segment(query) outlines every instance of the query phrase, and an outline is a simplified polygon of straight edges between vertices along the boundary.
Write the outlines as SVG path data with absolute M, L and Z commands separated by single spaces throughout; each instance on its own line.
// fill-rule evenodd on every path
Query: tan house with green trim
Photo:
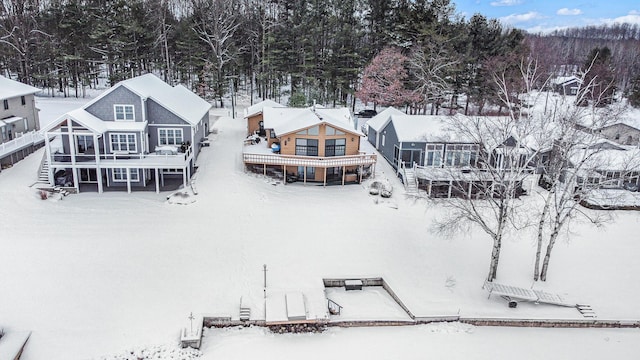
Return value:
M 243 160 L 248 169 L 281 177 L 285 174 L 288 182 L 296 181 L 334 184 L 359 183 L 365 177 L 373 173 L 377 158 L 375 154 L 367 154 L 360 150 L 362 133 L 355 129 L 355 121 L 348 108 L 328 109 L 317 107 L 303 108 L 263 107 L 261 112 L 265 137 L 260 137 L 260 141 L 256 142 L 257 136 L 252 134 L 246 142 L 243 154 Z

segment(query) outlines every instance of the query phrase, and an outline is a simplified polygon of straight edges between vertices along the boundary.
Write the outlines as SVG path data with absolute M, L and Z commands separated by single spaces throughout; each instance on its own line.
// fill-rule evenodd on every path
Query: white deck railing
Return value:
M 0 144 L 0 157 L 4 157 L 4 156 L 24 147 L 29 146 L 44 140 L 44 137 L 35 130 L 27 133 L 19 134 L 18 133 L 18 137 L 10 141 Z
M 378 157 L 374 154 L 365 154 L 345 156 L 320 157 L 288 155 L 270 154 L 259 154 L 243 153 L 243 161 L 247 164 L 260 164 L 269 165 L 292 166 L 320 167 L 323 168 L 352 166 L 362 166 L 375 164 Z

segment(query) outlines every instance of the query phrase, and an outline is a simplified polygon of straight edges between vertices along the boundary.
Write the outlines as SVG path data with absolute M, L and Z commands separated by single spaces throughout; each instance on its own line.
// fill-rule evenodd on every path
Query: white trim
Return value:
M 163 145 L 178 145 L 182 144 L 185 140 L 184 137 L 184 133 L 182 128 L 159 128 L 157 129 L 158 141 L 158 145 L 162 146 Z M 172 138 L 173 139 L 173 143 L 169 143 L 167 140 L 165 144 L 162 141 L 163 137 L 160 134 L 161 131 L 166 131 L 165 140 Z M 177 134 L 179 130 L 180 136 L 180 141 L 177 141 Z M 173 132 L 173 136 L 169 137 L 169 132 Z
M 150 127 L 189 127 L 193 125 L 191 125 L 187 123 L 181 124 L 151 124 L 151 123 L 147 125 Z
M 138 151 L 137 140 L 136 133 L 110 133 L 109 136 L 109 144 L 110 152 L 115 153 L 137 153 Z M 130 135 L 134 136 L 134 143 L 133 141 L 134 149 L 132 150 L 128 149 L 126 150 L 122 150 L 121 147 L 122 144 L 127 144 L 128 148 L 130 143 L 129 143 L 128 139 Z M 117 150 L 113 150 L 113 145 L 114 143 L 112 137 L 113 135 L 118 136 L 118 142 L 119 145 Z M 120 141 L 120 136 L 125 136 L 127 140 L 125 143 L 124 143 Z
M 127 104 L 115 104 L 113 105 L 114 117 L 114 121 L 131 121 L 135 122 L 135 105 Z M 122 119 L 118 119 L 118 115 L 117 109 L 122 106 L 122 113 L 123 117 Z M 131 114 L 132 118 L 131 119 L 127 119 L 127 114 L 126 110 L 131 107 Z
M 117 182 L 127 182 L 127 170 L 131 171 L 130 172 L 130 181 L 133 182 L 138 182 L 140 181 L 139 172 L 139 168 L 112 168 L 111 171 L 111 175 L 112 182 L 116 183 Z M 121 172 L 122 179 L 117 179 L 116 176 L 116 171 Z

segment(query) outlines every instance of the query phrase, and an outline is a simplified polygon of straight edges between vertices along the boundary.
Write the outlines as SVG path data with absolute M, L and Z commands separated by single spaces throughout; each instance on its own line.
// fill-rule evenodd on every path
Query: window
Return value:
M 24 105 L 22 106 L 26 105 L 26 101 L 25 96 L 21 96 L 21 105 Z
M 137 152 L 136 134 L 131 133 L 120 133 L 118 134 L 110 134 L 110 143 L 112 152 L 124 152 L 133 153 Z
M 183 141 L 183 129 L 159 128 L 158 131 L 158 136 L 159 140 L 158 141 L 160 145 L 180 145 Z
M 476 158 L 477 158 L 478 146 L 476 145 L 450 144 L 446 145 L 445 166 L 467 166 L 471 165 L 475 166 Z
M 325 131 L 327 136 L 336 135 L 343 135 L 346 134 L 342 131 L 341 131 L 329 126 L 327 126 Z
M 296 150 L 295 154 L 303 156 L 318 156 L 318 139 L 312 139 L 296 138 Z
M 442 163 L 442 151 L 445 145 L 439 144 L 435 145 L 427 145 L 426 150 L 425 166 L 430 167 L 440 167 Z
M 2 134 L 2 140 L 6 140 L 7 138 L 7 130 L 5 126 L 1 126 L 3 127 L 0 127 Z
M 117 121 L 133 121 L 135 120 L 134 111 L 134 106 L 132 105 L 114 105 L 114 119 Z
M 114 182 L 126 182 L 127 180 L 127 169 L 125 168 L 114 168 L 112 172 L 112 178 Z M 139 180 L 139 170 L 134 168 L 130 169 L 130 181 L 133 182 L 138 182 Z
M 385 136 L 383 133 L 382 137 L 382 141 L 381 139 L 382 146 L 385 146 Z
M 346 147 L 346 138 L 340 139 L 329 139 L 325 140 L 325 156 L 344 156 Z
M 318 135 L 319 133 L 319 127 L 317 126 L 315 126 L 298 132 L 295 134 L 302 135 Z
M 4 101 L 3 99 L 4 110 L 8 110 L 9 108 L 9 104 L 7 99 L 5 99 Z
M 95 151 L 93 141 L 93 136 L 78 135 L 76 139 L 77 143 L 77 151 L 79 154 L 83 154 L 87 153 L 91 154 L 95 153 Z

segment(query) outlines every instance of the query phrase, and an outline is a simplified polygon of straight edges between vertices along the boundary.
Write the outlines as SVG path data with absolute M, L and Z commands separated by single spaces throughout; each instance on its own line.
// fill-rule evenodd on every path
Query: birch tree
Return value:
M 591 89 L 594 85 L 595 78 L 583 72 L 580 76 L 581 87 L 576 98 L 561 97 L 552 114 L 552 128 L 543 135 L 553 138 L 553 142 L 543 157 L 540 166 L 543 173 L 539 183 L 547 189 L 540 193 L 544 204 L 538 220 L 536 253 L 534 267 L 534 280 L 546 281 L 552 252 L 559 237 L 570 225 L 574 221 L 585 220 L 597 226 L 601 226 L 611 219 L 608 215 L 601 212 L 593 212 L 582 208 L 581 202 L 594 195 L 594 191 L 606 185 L 607 180 L 600 171 L 613 161 L 605 155 L 612 146 L 593 130 L 610 124 L 617 116 L 606 109 L 596 109 L 595 105 L 591 107 L 582 107 L 574 105 L 584 103 L 584 98 L 593 94 Z M 626 163 L 622 164 L 620 170 L 639 168 L 634 162 L 631 157 Z M 546 243 L 545 253 L 542 258 L 542 250 Z M 606 94 L 608 90 L 600 88 L 601 92 Z M 617 155 L 625 155 L 621 152 Z
M 471 147 L 470 161 L 457 161 L 459 155 L 446 155 L 442 169 L 437 170 L 449 178 L 452 197 L 440 201 L 448 211 L 445 217 L 437 220 L 435 229 L 442 233 L 453 233 L 466 229 L 470 226 L 477 226 L 492 239 L 492 243 L 488 274 L 486 280 L 490 282 L 497 278 L 498 268 L 503 240 L 508 236 L 531 225 L 527 204 L 519 199 L 525 192 L 523 186 L 526 179 L 532 175 L 534 161 L 538 154 L 538 149 L 531 147 L 529 141 L 539 125 L 535 118 L 514 105 L 518 101 L 510 90 L 513 80 L 503 73 L 493 73 L 493 80 L 499 90 L 500 99 L 509 111 L 509 115 L 502 117 L 477 117 L 455 116 L 451 118 L 449 129 L 458 143 L 479 145 L 476 152 Z M 534 82 L 536 76 L 533 63 L 529 62 L 521 65 L 521 86 L 525 88 Z M 461 159 L 466 158 L 463 152 Z

